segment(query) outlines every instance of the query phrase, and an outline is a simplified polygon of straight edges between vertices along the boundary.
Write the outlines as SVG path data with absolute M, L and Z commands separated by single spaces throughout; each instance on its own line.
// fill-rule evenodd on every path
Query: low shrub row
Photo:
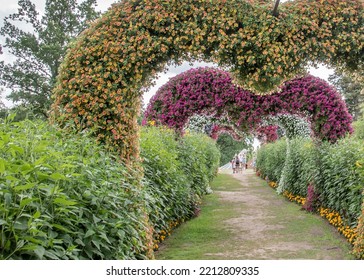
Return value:
M 156 239 L 185 219 L 192 217 L 196 212 L 199 199 L 206 191 L 208 184 L 217 168 L 219 155 L 214 143 L 200 135 L 194 135 L 178 140 L 172 132 L 155 128 L 144 128 L 141 136 L 143 164 L 145 175 L 143 179 L 140 170 L 134 171 L 119 162 L 118 157 L 107 151 L 86 134 L 66 134 L 44 122 L 38 121 L 8 122 L 0 124 L 0 259 L 141 259 L 152 258 L 151 247 L 152 235 Z M 191 154 L 189 158 L 184 158 L 185 154 Z
M 359 220 L 363 219 L 362 206 L 363 202 L 364 178 L 363 164 L 364 160 L 364 149 L 362 135 L 358 133 L 340 140 L 334 144 L 318 142 L 305 138 L 297 138 L 289 140 L 281 139 L 273 143 L 264 145 L 259 151 L 257 157 L 257 169 L 260 176 L 270 181 L 270 185 L 276 187 L 278 182 L 277 190 L 291 200 L 302 204 L 305 209 L 311 211 L 320 211 L 321 216 L 327 218 L 331 224 L 335 225 L 341 233 L 345 235 L 351 243 L 361 243 L 361 249 L 355 248 L 362 253 L 356 252 L 357 257 L 363 257 L 364 242 L 362 241 L 364 234 L 357 233 L 360 229 Z M 334 221 L 333 217 L 340 217 L 340 221 Z

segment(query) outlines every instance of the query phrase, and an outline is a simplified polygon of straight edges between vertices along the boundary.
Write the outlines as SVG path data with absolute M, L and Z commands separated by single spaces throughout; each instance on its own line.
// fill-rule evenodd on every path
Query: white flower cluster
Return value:
M 232 134 L 240 139 L 244 139 L 249 138 L 247 134 L 242 132 L 233 124 L 232 124 L 228 117 L 224 116 L 217 117 L 209 115 L 198 115 L 196 114 L 189 118 L 188 123 L 184 126 L 184 131 L 191 131 L 200 133 L 204 133 L 211 136 L 214 125 L 218 126 L 221 128 L 225 127 L 231 129 Z M 222 130 L 228 133 L 228 131 Z
M 214 124 L 213 118 L 211 116 L 203 115 L 193 115 L 193 116 L 189 118 L 189 120 L 185 126 L 184 129 L 186 131 L 191 131 L 200 133 L 204 133 L 209 134 L 211 131 L 212 127 Z
M 281 129 L 283 135 L 290 139 L 297 137 L 309 138 L 311 134 L 311 126 L 307 119 L 301 116 L 286 114 L 281 114 L 274 116 L 270 116 L 262 121 L 262 125 L 278 125 Z

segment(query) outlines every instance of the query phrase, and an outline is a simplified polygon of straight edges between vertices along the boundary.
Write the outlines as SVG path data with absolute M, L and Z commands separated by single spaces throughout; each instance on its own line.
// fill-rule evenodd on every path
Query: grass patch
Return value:
M 197 217 L 183 224 L 173 232 L 172 236 L 167 239 L 156 254 L 156 259 L 224 259 L 224 256 L 219 257 L 219 253 L 229 244 L 229 236 L 231 234 L 224 226 L 224 221 L 237 215 L 233 205 L 226 205 L 220 201 L 217 191 L 227 189 L 231 191 L 239 188 L 239 181 L 226 174 L 219 174 L 212 184 L 211 187 L 215 192 L 204 197 L 203 201 L 201 214 Z
M 234 178 L 230 175 L 226 174 L 218 174 L 218 175 L 213 181 L 211 185 L 211 188 L 215 191 L 237 191 L 241 189 L 242 187 L 239 180 L 238 180 Z

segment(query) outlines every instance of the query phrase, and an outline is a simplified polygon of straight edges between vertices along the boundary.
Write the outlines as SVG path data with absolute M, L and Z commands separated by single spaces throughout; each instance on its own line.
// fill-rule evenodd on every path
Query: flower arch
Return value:
M 230 73 L 218 69 L 205 67 L 192 69 L 176 76 L 158 90 L 151 100 L 145 113 L 145 119 L 154 120 L 177 130 L 181 131 L 190 117 L 196 114 L 204 114 L 213 116 L 217 119 L 227 117 L 232 125 L 242 132 L 257 131 L 264 131 L 261 127 L 265 123 L 261 121 L 268 116 L 278 116 L 284 114 L 296 115 L 306 119 L 311 125 L 311 129 L 315 137 L 323 140 L 334 142 L 339 138 L 352 131 L 351 123 L 352 118 L 338 92 L 331 86 L 323 80 L 309 75 L 289 81 L 283 84 L 278 91 L 266 96 L 258 95 L 234 85 Z M 270 126 L 268 130 L 271 135 L 274 129 Z
M 323 0 L 319 1 L 303 0 L 290 1 L 280 5 L 279 14 L 272 14 L 272 8 L 268 1 L 216 0 L 124 0 L 112 6 L 100 19 L 95 22 L 72 43 L 59 71 L 52 110 L 53 119 L 62 125 L 73 123 L 79 130 L 90 129 L 101 142 L 118 151 L 124 161 L 132 163 L 139 158 L 138 131 L 137 119 L 140 109 L 141 88 L 148 87 L 158 72 L 163 70 L 168 63 L 179 63 L 183 60 L 191 61 L 196 60 L 214 61 L 221 67 L 228 68 L 238 82 L 248 88 L 267 93 L 285 81 L 295 76 L 308 64 L 320 62 L 350 70 L 362 71 L 363 61 L 363 3 L 359 0 Z
M 301 117 L 294 115 L 283 114 L 279 114 L 274 116 L 268 116 L 267 118 L 263 118 L 262 125 L 256 130 L 256 135 L 261 142 L 273 142 L 277 140 L 279 136 L 278 134 L 278 130 L 280 127 L 282 135 L 283 133 L 287 139 L 290 139 L 298 137 L 308 138 L 311 136 L 312 132 L 310 128 L 310 125 L 307 120 Z

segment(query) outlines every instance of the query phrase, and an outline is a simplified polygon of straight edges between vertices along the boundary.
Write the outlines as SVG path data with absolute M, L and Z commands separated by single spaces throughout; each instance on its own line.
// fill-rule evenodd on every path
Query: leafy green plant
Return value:
M 353 123 L 354 132 L 354 136 L 358 139 L 364 140 L 364 117 L 359 120 Z
M 283 169 L 285 161 L 286 153 L 286 148 L 287 144 L 285 139 L 281 139 L 273 143 L 266 144 L 259 149 L 257 154 L 257 158 L 256 167 L 260 172 L 262 177 L 265 178 L 267 177 L 270 181 L 278 182 L 281 176 Z
M 358 171 L 358 167 L 355 163 L 364 158 L 363 140 L 358 140 L 353 137 L 348 137 L 348 138 L 341 140 L 336 144 L 331 145 L 327 143 L 324 143 L 321 148 L 321 168 L 322 172 L 321 177 L 321 183 L 318 190 L 321 202 L 325 207 L 335 210 L 344 218 L 349 225 L 356 226 L 361 210 L 361 204 L 363 200 L 362 192 L 364 187 L 362 183 L 362 176 Z
M 311 140 L 304 138 L 295 138 L 290 140 L 289 139 L 290 152 L 286 161 L 285 166 L 286 170 L 283 176 L 285 176 L 284 180 L 285 184 L 284 189 L 293 194 L 305 197 L 307 196 L 307 189 L 309 184 L 313 182 L 313 178 L 316 167 L 315 163 L 314 158 L 315 153 L 314 146 Z
M 26 121 L 12 124 L 8 119 L 0 127 L 0 259 L 126 259 L 145 258 L 145 233 L 147 229 L 144 219 L 145 213 L 141 190 L 137 188 L 136 175 L 126 169 L 112 154 L 104 152 L 103 148 L 86 135 L 67 135 L 43 122 Z
M 143 160 L 144 176 L 144 184 L 146 192 L 147 204 L 149 214 L 149 218 L 156 232 L 163 230 L 167 230 L 169 226 L 169 222 L 192 215 L 192 210 L 190 206 L 191 202 L 191 184 L 182 168 L 181 163 L 178 159 L 179 155 L 178 150 L 178 143 L 175 138 L 177 136 L 170 130 L 164 130 L 154 127 L 148 128 L 144 127 L 141 132 L 141 156 Z
M 162 232 L 170 232 L 171 228 L 171 224 L 176 225 L 182 221 L 190 218 L 197 214 L 200 200 L 202 195 L 205 194 L 209 183 L 216 174 L 219 164 L 219 159 L 220 155 L 213 140 L 202 134 L 191 134 L 179 139 L 173 130 L 154 127 L 143 127 L 141 131 L 141 154 L 143 162 L 144 174 L 144 188 L 146 192 L 146 200 L 150 221 L 154 229 L 155 236 Z

